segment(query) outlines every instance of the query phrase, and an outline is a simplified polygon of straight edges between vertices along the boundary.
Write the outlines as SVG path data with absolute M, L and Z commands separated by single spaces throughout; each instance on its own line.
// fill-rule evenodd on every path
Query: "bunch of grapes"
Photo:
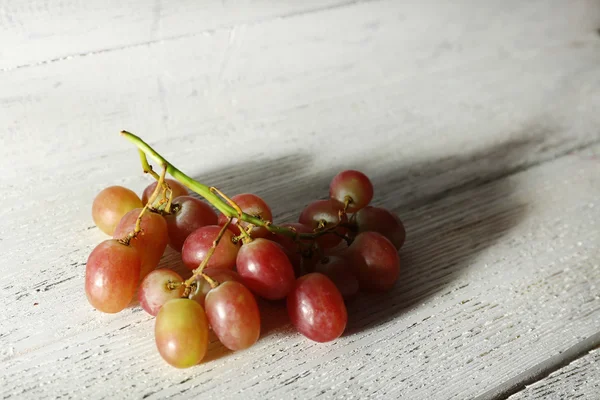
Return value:
M 260 337 L 260 312 L 255 296 L 272 301 L 285 300 L 291 322 L 301 334 L 316 342 L 329 342 L 343 334 L 348 318 L 345 302 L 350 301 L 360 291 L 385 291 L 391 289 L 398 278 L 400 267 L 398 252 L 405 240 L 405 230 L 399 218 L 386 209 L 369 206 L 373 196 L 373 187 L 368 177 L 358 171 L 346 170 L 335 176 L 330 184 L 329 199 L 312 202 L 301 212 L 298 223 L 273 225 L 271 208 L 256 194 L 239 194 L 229 198 L 217 189 L 200 184 L 178 170 L 138 137 L 127 132 L 121 133 L 139 147 L 144 171 L 158 180 L 145 189 L 141 198 L 125 187 L 113 186 L 102 190 L 93 201 L 92 214 L 95 224 L 113 238 L 100 243 L 92 252 L 87 261 L 85 287 L 87 298 L 93 307 L 107 313 L 116 313 L 127 307 L 137 294 L 141 307 L 155 318 L 155 340 L 159 353 L 171 365 L 182 369 L 198 364 L 207 353 L 209 330 L 230 350 L 242 350 L 254 344 Z M 182 262 L 192 271 L 190 279 L 184 279 L 172 269 L 155 269 L 168 245 L 181 254 Z M 155 173 L 145 157 L 147 153 L 164 167 L 161 176 Z M 187 187 L 204 197 L 210 204 L 189 195 Z M 164 179 L 167 171 L 179 180 Z

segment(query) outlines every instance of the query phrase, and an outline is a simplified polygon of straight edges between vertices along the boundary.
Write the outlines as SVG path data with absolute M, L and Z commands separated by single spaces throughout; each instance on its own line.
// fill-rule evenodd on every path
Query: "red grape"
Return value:
M 351 298 L 357 294 L 359 290 L 359 284 L 354 267 L 350 261 L 341 256 L 331 255 L 323 258 L 316 264 L 315 271 L 323 274 L 330 278 L 345 299 Z
M 298 279 L 287 298 L 287 309 L 292 323 L 301 334 L 316 342 L 326 342 L 331 341 L 342 335 L 347 323 L 347 311 L 341 294 L 332 281 L 322 273 L 310 273 Z
M 198 268 L 200 264 L 206 256 L 222 227 L 215 225 L 209 225 L 200 228 L 191 233 L 186 239 L 182 248 L 182 258 L 185 265 L 192 270 Z M 206 267 L 209 268 L 223 268 L 230 269 L 234 268 L 239 248 L 238 244 L 232 243 L 233 233 L 226 229 Z
M 271 233 L 267 238 L 279 244 L 284 250 L 294 269 L 296 276 L 300 276 L 302 268 L 302 256 L 300 247 L 298 242 L 295 241 L 292 237 L 281 234 L 277 234 Z M 311 229 L 305 225 L 298 223 L 288 223 L 286 224 L 282 224 L 281 227 L 294 228 L 297 233 L 312 233 Z
M 197 302 L 187 299 L 172 299 L 163 305 L 157 315 L 155 323 L 155 339 L 158 350 L 163 359 L 172 366 L 179 368 L 187 368 L 198 364 L 205 356 L 208 345 L 208 322 L 204 310 Z
M 339 222 L 339 217 L 338 213 L 342 206 L 331 200 L 318 200 L 308 205 L 302 212 L 299 218 L 299 222 L 314 229 L 319 225 L 320 221 L 324 221 L 327 228 Z M 342 239 L 342 238 L 332 233 L 328 233 L 317 238 L 317 243 L 323 248 L 328 248 L 336 246 Z M 340 233 L 344 233 L 348 230 L 339 228 L 336 230 Z
M 275 243 L 266 239 L 258 238 L 249 243 L 244 244 L 240 249 L 237 258 L 237 270 L 244 284 L 255 293 L 264 298 L 271 300 L 283 299 L 290 291 L 294 283 L 295 278 L 293 268 L 282 247 Z
M 349 250 L 356 257 L 362 258 L 365 262 L 358 269 L 358 277 L 361 289 L 369 291 L 385 291 L 391 289 L 394 285 L 398 278 L 400 270 L 400 260 L 396 249 L 392 243 L 382 235 L 376 232 L 364 232 L 357 235 Z
M 206 268 L 202 272 L 219 283 L 223 283 L 227 281 L 243 282 L 237 272 L 228 269 L 212 268 Z M 196 285 L 194 290 L 189 294 L 189 298 L 196 301 L 203 306 L 205 305 L 205 298 L 208 292 L 212 289 L 209 283 L 202 277 L 198 277 L 195 283 Z
M 260 335 L 260 315 L 257 303 L 253 295 L 243 284 L 233 281 L 228 281 L 221 284 L 209 292 L 206 297 L 206 313 L 210 324 L 217 337 L 228 348 L 232 350 L 240 350 L 248 348 L 256 342 Z
M 336 175 L 333 179 L 330 185 L 330 197 L 343 205 L 347 195 L 351 200 L 346 211 L 351 212 L 355 212 L 368 205 L 373 197 L 373 187 L 371 182 L 367 176 L 360 171 L 350 170 L 345 170 Z
M 105 313 L 116 313 L 124 309 L 133 298 L 139 281 L 141 264 L 138 252 L 133 247 L 125 245 L 114 239 L 110 239 L 99 244 L 89 256 L 86 266 L 85 289 L 88 300 L 93 307 Z
M 144 278 L 139 288 L 138 297 L 142 308 L 151 315 L 156 316 L 163 305 L 169 300 L 182 297 L 185 286 L 182 284 L 173 289 L 169 287 L 169 284 L 176 283 L 182 283 L 182 279 L 180 275 L 173 271 L 168 269 L 161 268 L 150 273 Z
M 168 243 L 168 232 L 166 222 L 164 218 L 159 214 L 148 210 L 143 215 L 140 226 L 142 230 L 130 241 L 130 245 L 139 252 L 141 261 L 141 268 L 140 277 L 143 279 L 146 275 L 157 267 Z M 137 219 L 142 209 L 133 209 L 124 216 L 115 230 L 113 238 L 117 239 L 121 239 L 125 237 L 134 230 Z
M 187 189 L 184 185 L 173 179 L 165 179 L 165 181 L 170 187 L 172 191 L 172 199 L 175 199 L 176 197 L 189 195 L 189 193 Z M 157 186 L 158 182 L 154 182 L 145 188 L 142 195 L 142 203 L 145 205 L 148 201 Z M 159 194 L 158 199 L 164 198 L 162 195 L 162 188 Z
M 142 203 L 137 195 L 132 191 L 124 187 L 118 186 L 111 186 L 101 191 L 94 199 L 92 207 L 92 216 L 95 223 L 105 234 L 112 235 L 121 218 L 128 212 L 136 208 L 142 207 Z
M 355 215 L 356 221 L 359 232 L 373 231 L 381 234 L 391 241 L 398 250 L 402 247 L 406 237 L 406 234 L 404 226 L 397 215 L 383 208 L 368 206 L 358 211 Z
M 270 208 L 263 199 L 256 195 L 247 193 L 245 194 L 239 194 L 232 197 L 231 198 L 241 209 L 244 213 L 254 216 L 259 216 L 266 221 L 272 221 L 272 213 Z M 259 227 L 255 226 L 252 230 L 251 235 L 253 238 L 266 237 L 269 232 L 265 227 Z M 234 234 L 239 235 L 240 233 L 239 229 L 235 224 L 238 218 L 234 218 L 230 224 L 229 228 Z M 224 214 L 220 214 L 218 224 L 222 226 L 225 224 L 228 218 Z M 241 222 L 242 227 L 247 227 L 249 223 Z
M 181 252 L 184 241 L 192 232 L 201 227 L 208 225 L 216 225 L 218 220 L 217 215 L 213 209 L 206 203 L 191 196 L 181 196 L 173 199 L 173 213 L 164 217 L 167 223 L 169 238 L 169 243 L 171 247 L 177 251 Z

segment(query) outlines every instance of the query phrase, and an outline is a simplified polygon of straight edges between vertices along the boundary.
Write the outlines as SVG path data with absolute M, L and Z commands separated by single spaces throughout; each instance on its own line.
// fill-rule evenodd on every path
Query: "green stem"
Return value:
M 224 214 L 231 217 L 235 211 L 232 207 L 224 203 L 215 195 L 210 191 L 208 186 L 202 184 L 196 181 L 175 167 L 139 137 L 127 131 L 122 131 L 120 134 L 133 143 L 142 151 L 148 155 L 158 163 L 162 165 L 166 165 L 167 172 L 176 179 L 187 187 L 203 197 Z
M 174 178 L 190 189 L 204 198 L 226 216 L 232 218 L 238 218 L 245 222 L 264 228 L 271 232 L 288 236 L 295 239 L 312 240 L 325 234 L 332 234 L 339 225 L 339 223 L 327 229 L 312 233 L 298 233 L 291 229 L 275 225 L 269 222 L 245 213 L 240 217 L 235 209 L 211 191 L 209 187 L 193 179 L 181 171 L 169 162 L 161 155 L 139 137 L 127 131 L 122 131 L 121 135 L 134 144 L 142 152 L 149 156 L 161 165 L 165 166 L 168 173 Z M 143 156 L 142 159 L 143 166 L 145 171 L 151 168 Z
M 162 165 L 166 165 L 167 171 L 171 176 L 204 198 L 221 212 L 228 217 L 237 218 L 238 214 L 235 209 L 225 202 L 211 191 L 209 187 L 193 179 L 178 169 L 139 137 L 127 131 L 122 131 L 121 135 L 134 144 L 141 151 L 149 156 L 158 163 Z M 256 226 L 264 227 L 271 232 L 304 239 L 309 239 L 317 237 L 319 235 L 307 234 L 298 234 L 292 230 L 271 224 L 259 218 L 243 213 L 240 219 L 245 222 L 252 224 Z

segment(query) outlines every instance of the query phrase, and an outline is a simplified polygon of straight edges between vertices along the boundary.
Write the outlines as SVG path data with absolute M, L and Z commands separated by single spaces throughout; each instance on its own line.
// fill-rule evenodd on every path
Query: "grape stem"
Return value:
M 196 280 L 200 276 L 204 277 L 214 289 L 219 284 L 209 277 L 202 273 L 204 269 L 208 263 L 225 232 L 226 232 L 233 218 L 229 217 L 226 223 L 222 227 L 217 236 L 213 242 L 211 247 L 202 261 L 198 268 L 194 269 L 192 276 L 187 280 L 184 283 L 186 287 L 190 287 Z
M 141 230 L 141 224 L 142 218 L 146 211 L 151 208 L 151 204 L 155 201 L 159 193 L 161 188 L 165 181 L 165 177 L 167 170 L 164 166 L 163 171 L 160 176 L 155 173 L 149 165 L 146 159 L 146 163 L 149 167 L 150 171 L 152 171 L 154 176 L 157 178 L 158 182 L 156 187 L 149 199 L 142 209 L 136 220 L 135 226 L 133 231 L 119 241 L 125 245 L 129 245 L 130 241 L 138 235 Z M 143 158 L 145 159 L 145 155 Z
M 229 218 L 235 218 L 253 225 L 257 227 L 263 227 L 272 233 L 281 234 L 292 238 L 295 240 L 313 240 L 325 234 L 332 233 L 342 222 L 341 217 L 338 223 L 324 229 L 319 230 L 312 233 L 299 233 L 295 230 L 284 227 L 278 226 L 270 222 L 243 212 L 239 208 L 237 209 L 225 201 L 215 193 L 223 194 L 216 189 L 203 184 L 193 179 L 177 168 L 139 137 L 134 134 L 127 131 L 121 131 L 121 135 L 134 144 L 139 150 L 143 168 L 145 173 L 156 175 L 149 164 L 146 155 L 165 167 L 166 171 L 174 178 L 188 188 L 201 196 L 222 213 Z M 349 197 L 345 202 L 344 210 L 340 211 L 345 214 L 346 207 L 351 200 Z

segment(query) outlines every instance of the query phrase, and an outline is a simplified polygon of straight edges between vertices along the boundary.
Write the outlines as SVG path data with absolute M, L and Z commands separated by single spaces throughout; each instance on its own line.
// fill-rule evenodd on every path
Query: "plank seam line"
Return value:
M 325 12 L 337 9 L 341 9 L 362 3 L 368 3 L 381 2 L 385 0 L 353 0 L 322 7 L 320 7 L 297 11 L 275 16 L 265 17 L 249 21 L 241 21 L 231 24 L 227 24 L 210 29 L 182 34 L 170 36 L 159 39 L 151 40 L 98 50 L 86 52 L 71 54 L 60 57 L 13 66 L 0 69 L 0 73 L 8 72 L 20 69 L 45 65 L 68 60 L 118 51 L 153 45 L 154 44 L 179 40 L 212 33 L 231 30 L 239 26 L 253 26 L 279 19 L 287 19 L 311 14 L 319 12 Z
M 413 210 L 442 200 L 450 196 L 488 184 L 511 176 L 559 159 L 575 152 L 579 152 L 595 145 L 600 144 L 600 136 L 598 138 L 585 142 L 573 147 L 567 148 L 563 151 L 548 157 L 543 157 L 534 162 L 528 163 L 518 164 L 511 168 L 494 173 L 486 177 L 476 178 L 456 186 L 443 190 L 440 192 L 427 196 L 406 204 L 402 207 L 408 210 Z
M 527 385 L 530 385 L 547 377 L 554 372 L 566 366 L 580 358 L 586 355 L 600 345 L 600 332 L 597 332 L 563 351 L 541 362 L 477 397 L 476 400 L 487 400 L 504 399 L 525 389 Z

